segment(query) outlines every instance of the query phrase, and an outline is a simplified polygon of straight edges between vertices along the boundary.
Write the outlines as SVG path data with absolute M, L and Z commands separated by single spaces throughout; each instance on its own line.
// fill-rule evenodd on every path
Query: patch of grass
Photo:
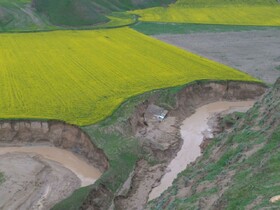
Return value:
M 194 33 L 215 32 L 237 32 L 241 31 L 262 30 L 272 30 L 270 29 L 280 30 L 280 27 L 271 27 L 255 26 L 251 26 L 229 25 L 222 25 L 216 24 L 218 25 L 210 24 L 202 24 L 180 23 L 167 23 L 147 22 L 140 22 L 130 27 L 138 31 L 147 35 L 171 34 L 189 34 Z
M 17 118 L 35 118 L 56 119 L 79 125 L 85 125 L 92 124 L 103 119 L 108 116 L 124 101 L 130 97 L 150 90 L 185 84 L 197 80 L 206 80 L 204 79 L 258 81 L 246 74 L 226 66 L 204 58 L 149 37 L 128 28 L 119 28 L 110 30 L 82 31 L 61 31 L 44 33 L 0 34 L 0 56 L 1 60 L 0 81 L 0 118 L 4 119 Z
M 64 200 L 64 201 L 57 204 L 51 209 L 54 210 L 75 210 L 79 209 L 83 202 L 90 192 L 92 188 L 92 186 L 87 186 L 89 187 L 84 187 L 79 189 L 75 191 L 74 192 L 69 198 Z
M 115 131 L 111 132 L 107 130 L 107 126 L 103 127 L 95 126 L 91 126 L 83 128 L 92 138 L 94 143 L 105 152 L 109 159 L 110 167 L 102 176 L 99 182 L 103 183 L 105 186 L 113 192 L 116 192 L 122 184 L 128 177 L 128 176 L 133 169 L 138 158 L 141 153 L 140 147 L 139 146 L 137 140 L 130 137 L 126 137 Z
M 238 120 L 244 116 L 244 113 L 240 112 L 235 112 L 230 114 L 229 114 L 223 117 L 221 121 L 221 127 L 224 128 L 232 127 Z
M 280 65 L 275 68 L 275 69 L 279 71 L 280 71 Z
M 0 184 L 4 182 L 5 180 L 4 174 L 1 172 L 0 173 Z
M 280 4 L 276 1 L 272 0 L 260 1 L 243 0 L 231 1 L 224 1 L 220 0 L 210 1 L 202 0 L 196 1 L 180 0 L 175 3 L 167 8 L 159 7 L 142 10 L 138 10 L 131 12 L 140 16 L 141 16 L 140 20 L 144 21 L 161 22 L 192 23 L 215 24 L 245 25 L 255 25 L 278 26 L 280 25 Z
M 245 163 L 247 166 L 247 170 L 235 176 L 234 184 L 226 193 L 223 199 L 227 201 L 228 209 L 234 209 L 237 204 L 241 206 L 246 206 L 259 196 L 261 195 L 264 196 L 260 205 L 258 204 L 259 208 L 270 206 L 269 201 L 270 198 L 276 195 L 279 195 L 280 187 L 277 183 L 279 183 L 280 172 L 278 169 L 277 165 L 280 157 L 279 148 L 280 129 L 276 129 L 275 131 L 269 140 L 267 145 L 247 160 Z M 273 205 L 280 207 L 280 202 Z M 257 167 L 260 170 L 256 170 Z
M 55 26 L 52 26 L 46 18 L 35 12 L 31 9 L 31 0 L 0 0 L 0 32 L 15 31 L 27 31 L 48 30 L 52 30 L 56 28 Z

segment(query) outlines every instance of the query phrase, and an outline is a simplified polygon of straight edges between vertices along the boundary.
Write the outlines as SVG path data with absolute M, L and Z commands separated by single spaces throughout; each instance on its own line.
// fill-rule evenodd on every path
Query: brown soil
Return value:
M 57 147 L 41 146 L 29 146 L 25 147 L 0 147 L 0 155 L 4 156 L 8 154 L 9 155 L 13 153 L 20 153 L 27 154 L 36 155 L 43 159 L 54 161 L 58 163 L 62 166 L 68 169 L 73 173 L 80 179 L 82 187 L 90 185 L 94 183 L 101 175 L 100 171 L 85 161 L 84 159 L 80 158 L 71 152 L 66 150 L 55 148 Z M 1 168 L 1 171 L 6 172 L 10 168 L 4 168 L 6 169 Z M 20 174 L 23 166 L 19 168 L 18 174 Z
M 158 160 L 158 163 L 154 165 L 147 164 L 147 161 L 139 161 L 134 171 L 123 186 L 114 197 L 108 190 L 104 191 L 105 186 L 101 185 L 102 191 L 106 193 L 101 195 L 97 189 L 91 193 L 84 203 L 82 209 L 108 209 L 111 205 L 111 209 L 140 209 L 144 207 L 148 200 L 149 194 L 160 182 L 161 177 L 166 173 L 166 168 L 168 164 L 176 155 L 182 144 L 182 140 L 180 134 L 180 125 L 182 121 L 195 112 L 197 108 L 212 102 L 223 100 L 232 101 L 237 101 L 254 100 L 260 97 L 266 91 L 266 87 L 260 84 L 235 82 L 199 82 L 189 85 L 177 93 L 175 97 L 176 105 L 170 110 L 167 118 L 162 123 L 149 121 L 145 120 L 144 114 L 149 104 L 156 104 L 160 95 L 153 95 L 146 101 L 138 105 L 133 115 L 129 118 L 128 123 L 130 129 L 125 129 L 133 131 L 133 135 L 137 137 L 142 144 L 143 149 L 147 151 L 153 159 Z M 95 197 L 100 196 L 98 200 Z M 110 204 L 110 200 L 114 201 Z M 92 202 L 95 201 L 100 203 Z
M 181 127 L 181 135 L 184 141 L 182 146 L 176 157 L 172 160 L 168 166 L 168 172 L 162 177 L 160 185 L 153 189 L 149 196 L 149 200 L 152 200 L 160 196 L 166 189 L 172 185 L 172 183 L 180 172 L 182 172 L 188 165 L 196 160 L 202 154 L 200 146 L 205 138 L 213 138 L 213 124 L 213 119 L 209 123 L 209 119 L 217 117 L 217 113 L 237 111 L 242 111 L 246 112 L 250 108 L 251 108 L 256 101 L 234 102 L 220 101 L 205 105 L 197 109 L 195 113 L 183 121 Z
M 99 177 L 108 167 L 108 161 L 103 151 L 94 146 L 90 139 L 80 128 L 60 122 L 51 121 L 47 122 L 31 121 L 1 121 L 0 124 L 0 169 L 4 174 L 5 181 L 0 186 L 0 209 L 49 209 L 58 202 L 68 197 L 77 189 L 82 186 L 93 184 Z
M 147 205 L 146 209 L 214 209 L 226 209 L 232 207 L 234 202 L 230 201 L 233 192 L 232 187 L 239 190 L 234 191 L 234 195 L 245 192 L 250 194 L 251 189 L 247 188 L 246 182 L 238 181 L 236 176 L 246 170 L 251 171 L 245 180 L 247 180 L 256 175 L 266 173 L 265 177 L 269 177 L 270 172 L 263 170 L 267 165 L 268 160 L 273 157 L 278 151 L 275 145 L 275 149 L 267 150 L 271 143 L 273 134 L 277 133 L 279 126 L 279 117 L 276 116 L 279 112 L 280 80 L 279 78 L 273 88 L 264 95 L 261 99 L 257 101 L 253 108 L 246 113 L 245 117 L 241 117 L 235 121 L 234 126 L 226 130 L 217 138 L 217 143 L 208 148 L 206 156 L 199 157 L 189 170 L 185 171 L 185 174 L 176 179 L 172 188 L 167 191 L 157 199 Z M 209 180 L 207 177 L 212 171 L 204 167 L 217 163 L 224 155 L 228 154 L 229 150 L 238 148 L 240 145 L 244 146 L 244 150 L 242 150 L 233 159 L 229 160 L 225 167 L 221 167 L 222 171 Z M 266 191 L 257 190 L 256 197 L 246 206 L 240 208 L 247 209 L 255 209 L 262 205 L 264 209 L 277 208 L 278 203 L 272 204 L 267 201 L 273 197 L 278 195 L 277 192 L 273 195 L 268 195 Z M 258 131 L 265 135 L 260 138 L 258 136 L 248 135 L 248 139 L 244 138 L 240 144 L 230 139 L 242 132 L 249 127 L 253 131 Z M 259 189 L 279 186 L 277 180 L 269 184 L 265 181 L 260 182 Z M 246 161 L 258 152 L 258 156 L 262 155 L 261 161 L 252 165 Z M 260 152 L 260 148 L 269 151 L 269 153 Z M 214 188 L 216 192 L 207 193 Z M 251 199 L 250 195 L 245 197 L 249 199 Z M 190 198 L 191 202 L 187 202 Z M 235 188 L 239 185 L 241 187 Z M 236 114 L 231 114 L 237 116 Z
M 102 172 L 108 169 L 109 164 L 106 156 L 103 151 L 96 147 L 91 141 L 87 134 L 84 133 L 79 127 L 60 122 L 54 121 L 41 122 L 39 121 L 0 121 L 0 146 L 4 147 L 19 146 L 46 145 L 52 146 L 67 150 L 72 152 L 87 161 Z
M 56 162 L 44 158 L 38 155 L 25 153 L 9 153 L 7 154 L 0 155 L 0 167 L 2 172 L 4 172 L 5 181 L 0 186 L 0 209 L 9 209 L 28 210 L 26 209 L 35 210 L 48 210 L 55 204 L 71 195 L 73 191 L 81 186 L 81 181 L 73 172 Z
M 117 209 L 138 209 L 144 207 L 148 199 L 148 196 L 152 189 L 159 184 L 161 177 L 166 173 L 165 169 L 168 164 L 176 155 L 182 144 L 179 126 L 183 120 L 195 112 L 197 108 L 209 103 L 222 100 L 233 101 L 258 99 L 266 90 L 266 87 L 260 84 L 251 83 L 229 82 L 197 82 L 187 86 L 177 93 L 175 97 L 175 106 L 169 109 L 169 113 L 167 118 L 163 123 L 146 121 L 143 116 L 149 104 L 156 103 L 160 95 L 152 95 L 148 100 L 143 103 L 138 105 L 134 113 L 127 122 L 127 127 L 132 131 L 132 135 L 138 138 L 141 143 L 144 150 L 149 153 L 153 160 L 158 160 L 158 164 L 152 165 L 148 161 L 140 160 L 137 165 L 134 172 L 124 186 L 125 190 L 120 189 L 117 194 L 113 193 L 102 184 L 96 185 L 84 202 L 81 209 L 98 209 L 102 210 L 107 209 L 111 206 Z M 47 122 L 31 121 L 2 121 L 0 124 L 0 146 L 17 146 L 36 145 L 40 144 L 52 146 L 68 150 L 78 155 L 103 172 L 109 167 L 108 161 L 103 151 L 94 146 L 88 136 L 78 127 L 59 122 L 51 121 Z

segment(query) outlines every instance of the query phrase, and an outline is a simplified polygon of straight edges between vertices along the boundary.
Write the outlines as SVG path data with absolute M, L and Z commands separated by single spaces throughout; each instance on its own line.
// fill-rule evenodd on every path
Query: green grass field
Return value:
M 280 3 L 274 0 L 265 0 L 261 1 L 243 0 L 230 1 L 214 0 L 209 1 L 201 0 L 180 0 L 166 8 L 161 7 L 149 8 L 150 9 L 132 11 L 131 13 L 136 14 L 141 16 L 140 20 L 144 21 L 161 22 L 192 23 L 215 24 L 247 25 L 255 25 L 276 26 L 280 26 Z
M 214 79 L 219 80 L 255 80 L 249 76 L 226 66 L 193 54 L 156 40 L 128 28 L 120 28 L 109 30 L 83 31 L 62 31 L 42 33 L 0 34 L 0 67 L 0 118 L 5 119 L 15 118 L 26 119 L 56 119 L 79 125 L 85 125 L 94 123 L 108 116 L 127 98 L 150 90 L 183 84 L 196 80 Z
M 6 32 L 11 31 L 15 32 L 22 31 L 45 31 L 63 29 L 95 29 L 125 26 L 135 22 L 137 20 L 134 16 L 123 13 L 115 14 L 115 12 L 123 12 L 128 10 L 145 8 L 149 7 L 166 5 L 174 0 L 143 0 L 140 2 L 136 2 L 133 0 L 120 1 L 116 0 L 105 1 L 101 0 L 53 0 L 0 0 L 0 31 Z

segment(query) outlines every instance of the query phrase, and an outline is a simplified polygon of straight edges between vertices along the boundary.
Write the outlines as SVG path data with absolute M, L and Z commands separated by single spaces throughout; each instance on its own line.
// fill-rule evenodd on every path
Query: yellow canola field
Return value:
M 274 26 L 280 26 L 280 4 L 271 6 L 263 5 L 249 6 L 251 5 L 234 5 L 202 7 L 184 7 L 173 5 L 168 8 L 159 7 L 142 10 L 138 10 L 129 12 L 141 16 L 140 20 L 150 22 L 165 22 L 188 23 L 213 24 L 244 25 Z
M 0 34 L 0 118 L 5 119 L 13 118 L 44 119 L 56 119 L 79 125 L 93 124 L 109 115 L 128 97 L 154 89 L 178 85 L 201 79 L 242 80 L 254 80 L 250 76 L 218 63 L 214 62 L 148 37 L 128 28 L 121 28 L 109 30 L 83 31 L 63 31 L 39 33 L 5 34 Z

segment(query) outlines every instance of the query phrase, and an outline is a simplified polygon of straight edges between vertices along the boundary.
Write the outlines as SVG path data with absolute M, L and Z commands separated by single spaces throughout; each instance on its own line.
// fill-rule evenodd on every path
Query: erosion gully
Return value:
M 89 136 L 78 127 L 61 122 L 53 121 L 42 122 L 38 121 L 0 121 L 0 171 L 4 173 L 5 181 L 0 186 L 0 209 L 49 209 L 60 201 L 68 197 L 78 188 L 93 184 L 109 167 L 109 162 L 104 152 L 93 144 Z M 156 198 L 171 185 L 176 176 L 182 171 L 201 154 L 200 146 L 206 134 L 211 137 L 212 126 L 209 120 L 217 114 L 222 112 L 245 111 L 251 107 L 254 103 L 265 91 L 266 87 L 261 84 L 253 83 L 227 82 L 209 82 L 205 83 L 195 83 L 184 88 L 174 95 L 176 104 L 174 108 L 170 111 L 165 123 L 160 124 L 144 123 L 143 115 L 148 105 L 157 102 L 156 96 L 149 99 L 138 107 L 133 115 L 129 117 L 127 124 L 131 126 L 135 136 L 147 142 L 151 141 L 151 153 L 155 158 L 166 157 L 166 161 L 155 166 L 137 164 L 128 187 L 127 193 L 121 196 L 117 194 L 111 200 L 116 209 L 132 209 L 137 206 L 143 209 L 148 200 Z M 107 189 L 103 191 L 109 193 L 98 193 L 99 187 L 107 187 L 97 185 L 96 192 L 90 193 L 83 204 L 84 210 L 94 204 L 98 209 L 106 209 L 108 197 L 114 195 Z M 151 173 L 139 176 L 136 171 Z M 141 186 L 145 186 L 145 191 L 141 190 Z M 102 202 L 106 204 L 106 208 L 102 206 Z M 154 136 L 160 137 L 155 141 Z M 177 136 L 177 132 L 182 135 Z M 145 177 L 149 177 L 148 182 Z M 161 177 L 160 182 L 157 177 Z M 138 195 L 142 196 L 140 200 Z

